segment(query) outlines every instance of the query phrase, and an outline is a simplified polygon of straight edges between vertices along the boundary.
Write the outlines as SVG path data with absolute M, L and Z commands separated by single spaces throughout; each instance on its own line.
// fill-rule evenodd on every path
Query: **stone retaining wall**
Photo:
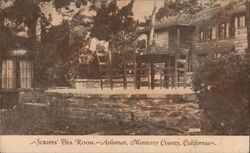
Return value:
M 51 128 L 59 128 L 63 126 L 65 130 L 72 129 L 68 134 L 76 134 L 97 133 L 102 132 L 106 134 L 159 134 L 163 135 L 168 134 L 167 130 L 172 130 L 176 134 L 187 134 L 192 133 L 200 134 L 200 130 L 202 130 L 202 122 L 204 119 L 202 112 L 199 108 L 195 94 L 182 94 L 184 95 L 176 94 L 171 95 L 161 94 L 88 94 L 56 93 L 37 91 L 22 92 L 19 97 L 19 103 L 23 104 L 24 108 L 24 111 L 36 113 L 34 110 L 43 110 L 47 115 L 43 116 L 46 121 L 48 117 L 50 118 L 48 123 L 52 125 Z M 82 132 L 76 132 L 79 128 Z
M 196 102 L 196 97 L 194 94 L 180 95 L 170 95 L 142 94 L 138 95 L 128 94 L 115 95 L 83 94 L 68 94 L 50 93 L 46 93 L 46 102 L 50 111 L 55 116 L 60 116 L 65 115 L 65 117 L 74 119 L 91 120 L 103 120 L 109 122 L 118 122 L 121 124 L 128 124 L 134 122 L 142 122 L 146 123 L 151 124 L 165 128 L 174 128 L 180 132 L 187 133 L 193 129 L 201 129 L 200 121 L 200 117 L 201 113 Z

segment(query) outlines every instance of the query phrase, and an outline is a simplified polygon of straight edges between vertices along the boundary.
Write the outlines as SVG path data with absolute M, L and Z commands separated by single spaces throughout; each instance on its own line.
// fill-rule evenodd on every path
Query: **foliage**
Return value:
M 218 0 L 209 0 L 204 4 L 205 8 L 211 8 L 215 7 L 220 6 L 220 3 L 219 5 Z
M 200 105 L 204 110 L 210 118 L 212 118 L 215 123 L 215 126 L 221 129 L 225 128 L 222 132 L 229 134 L 240 134 L 248 132 L 249 114 L 249 96 L 250 64 L 250 58 L 249 54 L 241 56 L 234 53 L 230 53 L 232 54 L 225 55 L 218 59 L 207 60 L 204 65 L 199 68 L 195 73 L 193 79 L 193 89 L 198 93 L 201 98 L 200 101 Z
M 103 3 L 101 8 L 96 8 L 97 12 L 93 19 L 84 15 L 81 10 L 72 17 L 72 20 L 65 20 L 61 25 L 55 26 L 51 26 L 50 29 L 45 32 L 42 40 L 48 54 L 51 55 L 51 62 L 54 63 L 59 60 L 62 63 L 64 63 L 65 68 L 67 71 L 66 76 L 67 80 L 72 80 L 77 76 L 82 75 L 80 71 L 84 65 L 88 64 L 93 63 L 94 59 L 93 52 L 89 51 L 90 42 L 93 37 L 97 38 L 101 40 L 109 41 L 113 46 L 112 50 L 118 50 L 126 48 L 130 45 L 135 41 L 135 35 L 136 23 L 133 19 L 132 14 L 133 1 L 127 5 L 119 9 L 115 3 Z M 125 43 L 128 46 L 124 47 Z
M 74 78 L 79 73 L 80 67 L 93 61 L 94 59 L 93 53 L 88 49 L 91 41 L 91 37 L 95 37 L 101 40 L 109 41 L 112 47 L 110 49 L 115 52 L 117 51 L 121 52 L 132 51 L 135 45 L 136 35 L 135 31 L 136 29 L 137 23 L 133 18 L 132 8 L 134 1 L 125 6 L 120 9 L 116 6 L 116 3 L 102 3 L 101 8 L 93 7 L 99 0 L 30 0 L 14 0 L 13 5 L 1 9 L 1 24 L 5 18 L 10 19 L 16 23 L 16 25 L 24 23 L 32 30 L 34 36 L 37 20 L 41 19 L 41 47 L 36 49 L 41 51 L 36 58 L 38 67 L 38 74 L 46 73 L 52 68 L 59 64 L 65 66 L 66 78 L 70 80 Z M 58 25 L 51 25 L 52 20 L 42 12 L 39 6 L 44 2 L 53 2 L 53 6 L 57 9 L 58 13 L 64 13 L 63 18 L 65 14 L 64 10 L 71 12 L 73 11 L 68 7 L 71 2 L 75 2 L 77 7 L 81 8 L 80 10 L 73 13 L 68 13 L 63 22 Z M 96 11 L 96 16 L 92 19 L 81 13 L 82 9 Z M 87 1 L 91 5 L 86 5 Z M 44 80 L 44 78 L 40 78 L 40 80 Z M 28 5 L 29 9 L 26 9 Z
M 156 20 L 160 20 L 164 18 L 164 17 L 175 16 L 181 13 L 192 14 L 194 14 L 202 10 L 203 8 L 203 7 L 199 2 L 198 0 L 191 0 L 185 1 L 178 3 L 174 1 L 165 0 L 164 5 L 162 8 L 160 8 L 156 15 Z
M 31 34 L 34 33 L 35 27 L 37 20 L 40 15 L 41 11 L 39 7 L 35 2 L 36 1 L 26 0 L 16 0 L 14 4 L 10 7 L 5 9 L 4 12 L 4 17 L 9 19 L 13 21 L 16 25 L 17 26 L 23 23 L 28 27 L 31 32 Z M 28 8 L 30 9 L 27 9 Z
M 95 37 L 100 40 L 104 40 L 109 42 L 109 49 L 112 53 L 116 55 L 116 58 L 114 58 L 113 65 L 118 65 L 118 63 L 120 63 L 121 58 L 126 56 L 126 58 L 133 58 L 130 56 L 135 54 L 133 53 L 138 53 L 138 45 L 136 42 L 137 37 L 138 37 L 136 33 L 136 29 L 138 25 L 138 22 L 133 19 L 133 14 L 132 10 L 134 2 L 134 0 L 132 0 L 129 4 L 125 6 L 120 9 L 117 7 L 115 3 L 110 3 L 112 4 L 108 6 L 106 5 L 102 5 L 102 7 L 98 10 L 96 15 L 93 19 L 93 28 L 91 29 L 91 33 L 93 37 Z
M 91 30 L 91 34 L 92 36 L 98 38 L 96 39 L 108 41 L 112 39 L 117 35 L 122 32 L 126 33 L 127 32 L 131 32 L 135 30 L 137 21 L 136 23 L 133 18 L 133 13 L 132 11 L 134 0 L 132 0 L 129 4 L 119 9 L 115 3 L 110 3 L 110 5 L 102 5 L 100 9 L 97 12 L 96 16 L 94 16 L 93 21 L 93 27 Z

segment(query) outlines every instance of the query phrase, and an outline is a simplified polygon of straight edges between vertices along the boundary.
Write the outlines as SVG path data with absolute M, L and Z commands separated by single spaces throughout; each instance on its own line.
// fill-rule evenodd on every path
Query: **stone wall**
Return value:
M 112 94 L 103 95 L 105 94 L 76 94 L 68 93 L 66 94 L 52 93 L 30 92 L 21 94 L 20 98 L 20 102 L 24 104 L 24 107 L 36 106 L 45 108 L 50 116 L 55 118 L 55 120 L 65 118 L 72 120 L 77 120 L 89 126 L 93 129 L 97 127 L 102 127 L 106 124 L 108 124 L 108 129 L 111 129 L 121 125 L 127 126 L 130 125 L 130 128 L 134 128 L 137 124 L 144 124 L 144 126 L 151 126 L 160 128 L 161 130 L 168 129 L 180 134 L 187 134 L 190 132 L 198 132 L 202 127 L 201 123 L 203 119 L 202 112 L 196 102 L 196 96 L 193 94 L 180 95 L 152 94 L 117 94 L 110 95 Z M 153 133 L 158 131 L 151 131 Z

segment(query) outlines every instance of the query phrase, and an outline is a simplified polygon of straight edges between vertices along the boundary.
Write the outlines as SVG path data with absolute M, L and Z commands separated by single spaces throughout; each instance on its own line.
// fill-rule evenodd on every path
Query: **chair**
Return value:
M 174 83 L 175 79 L 174 80 L 175 69 L 173 59 L 171 56 L 167 62 L 166 62 L 164 67 L 161 70 L 161 74 L 160 78 L 161 77 L 160 81 L 161 87 L 160 85 L 161 90 L 163 88 L 169 88 L 171 86 L 173 88 L 174 88 L 175 82 Z
M 113 86 L 118 85 L 118 87 L 119 87 L 123 86 L 121 87 L 125 88 L 125 82 L 124 67 L 124 63 L 123 56 L 117 54 L 113 54 L 111 60 L 111 75 L 112 73 L 111 77 Z
M 130 84 L 132 83 L 135 89 L 136 87 L 136 76 L 137 74 L 136 69 L 136 65 L 135 56 L 133 55 L 129 57 L 128 57 L 124 55 L 123 57 L 124 69 L 123 68 L 124 72 L 124 89 L 127 89 L 129 83 Z
M 139 89 L 142 86 L 147 85 L 149 89 L 150 88 L 149 67 L 147 63 L 139 63 L 136 61 L 136 57 L 135 53 L 130 54 L 130 56 L 123 56 L 124 66 L 125 89 L 127 89 L 128 85 L 132 83 L 135 89 Z
M 171 86 L 173 89 L 174 85 L 174 67 L 171 67 L 173 66 L 166 64 L 168 63 L 156 63 L 158 64 L 154 64 L 153 72 L 154 78 L 153 77 L 154 81 L 153 79 L 154 83 L 154 86 L 157 86 L 161 88 L 159 89 L 166 88 L 167 88 Z
M 185 87 L 187 86 L 187 75 L 188 63 L 188 59 L 189 49 L 185 49 L 181 48 L 178 55 L 177 56 L 177 82 L 178 88 L 181 84 L 182 85 Z
M 113 85 L 111 69 L 111 64 L 110 59 L 108 53 L 96 53 L 99 66 L 99 70 L 101 85 L 101 89 L 103 89 L 105 83 L 109 83 L 111 88 L 112 89 L 113 89 Z

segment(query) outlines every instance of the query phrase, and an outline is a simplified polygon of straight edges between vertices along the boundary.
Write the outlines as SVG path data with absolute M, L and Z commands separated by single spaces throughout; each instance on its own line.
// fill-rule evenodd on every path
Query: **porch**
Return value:
M 149 89 L 153 89 L 157 88 L 164 89 L 177 88 L 182 87 L 186 88 L 191 86 L 191 77 L 192 73 L 188 71 L 188 62 L 187 55 L 189 51 L 188 49 L 180 49 L 178 54 L 173 53 L 171 54 L 160 54 L 154 53 L 139 55 L 132 55 L 129 60 L 122 56 L 120 57 L 107 52 L 105 56 L 104 53 L 97 53 L 98 63 L 99 61 L 100 80 L 96 79 L 78 79 L 74 80 L 75 87 L 86 88 L 89 86 L 96 87 L 100 86 L 102 88 L 100 89 L 109 88 L 113 89 L 119 87 L 123 87 L 125 90 L 129 87 L 134 87 L 134 89 L 139 89 L 147 87 Z M 113 60 L 120 58 L 119 63 L 114 63 Z M 81 85 L 85 85 L 87 87 L 81 87 Z M 100 82 L 100 85 L 97 83 Z M 106 58 L 103 57 L 106 56 Z

